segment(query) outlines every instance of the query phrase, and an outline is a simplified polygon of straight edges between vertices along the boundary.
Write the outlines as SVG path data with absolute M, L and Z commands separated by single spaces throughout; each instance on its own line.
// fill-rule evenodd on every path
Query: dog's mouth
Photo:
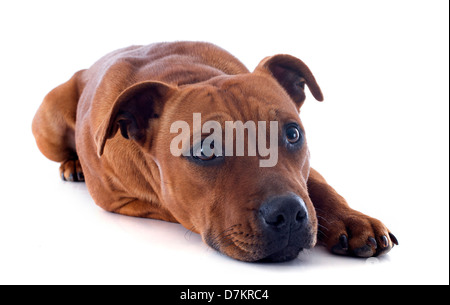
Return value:
M 313 247 L 315 243 L 315 239 L 312 235 L 294 234 L 300 232 L 291 232 L 292 236 L 281 237 L 277 238 L 264 238 L 255 234 L 249 234 L 241 231 L 230 229 L 227 233 L 221 234 L 219 238 L 215 238 L 208 234 L 205 235 L 204 240 L 210 247 L 232 258 L 243 261 L 250 262 L 286 262 L 296 259 L 300 253 L 304 249 Z
M 204 241 L 213 248 L 226 255 L 239 260 L 250 262 L 283 262 L 295 259 L 303 249 L 314 247 L 317 237 L 317 222 L 314 213 L 309 213 L 304 201 L 297 195 L 290 193 L 286 195 L 274 196 L 264 200 L 260 207 L 251 214 L 243 214 L 247 217 L 242 217 L 243 222 L 229 227 L 224 226 L 226 229 L 219 228 L 218 221 L 215 228 L 210 227 L 203 235 Z

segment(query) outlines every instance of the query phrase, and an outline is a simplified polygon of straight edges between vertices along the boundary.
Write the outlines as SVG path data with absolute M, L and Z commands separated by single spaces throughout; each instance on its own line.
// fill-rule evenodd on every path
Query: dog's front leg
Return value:
M 124 197 L 108 206 L 103 206 L 101 207 L 111 212 L 128 216 L 147 218 L 162 220 L 170 222 L 179 223 L 172 215 L 169 211 L 160 206 L 160 204 L 134 198 L 128 198 Z
M 332 253 L 343 255 L 351 255 L 361 257 L 370 257 L 385 254 L 391 250 L 394 244 L 398 245 L 397 239 L 386 227 L 382 222 L 350 208 L 345 199 L 336 192 L 316 170 L 312 169 L 307 183 L 308 187 L 309 195 L 315 207 L 319 223 L 318 240 L 324 244 Z

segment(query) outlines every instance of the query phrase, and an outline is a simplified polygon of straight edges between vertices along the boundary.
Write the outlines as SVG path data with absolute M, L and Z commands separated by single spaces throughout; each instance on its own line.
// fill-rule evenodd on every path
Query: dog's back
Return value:
M 224 74 L 234 75 L 249 72 L 245 66 L 231 54 L 219 47 L 209 43 L 197 42 L 173 42 L 169 43 L 157 43 L 144 46 L 133 46 L 115 51 L 103 57 L 88 70 L 86 74 L 90 81 L 101 82 L 116 78 L 121 79 L 121 86 L 128 86 L 134 83 L 146 80 L 153 80 L 179 86 L 201 82 L 216 76 Z

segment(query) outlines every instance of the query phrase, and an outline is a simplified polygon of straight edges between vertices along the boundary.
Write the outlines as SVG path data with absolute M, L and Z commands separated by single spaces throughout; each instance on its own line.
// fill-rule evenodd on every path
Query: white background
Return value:
M 0 84 L 1 88 L 0 151 L 0 284 L 343 284 L 449 284 L 449 146 L 448 1 L 187 1 L 90 1 L 2 1 L 0 5 Z M 353 207 L 382 220 L 399 239 L 400 244 L 385 257 L 367 260 L 334 256 L 319 247 L 302 254 L 295 261 L 279 264 L 255 264 L 238 262 L 219 254 L 202 243 L 200 237 L 175 224 L 110 214 L 98 208 L 90 197 L 84 184 L 63 183 L 58 177 L 58 165 L 48 160 L 38 151 L 31 133 L 31 120 L 45 94 L 59 84 L 68 80 L 75 71 L 88 67 L 107 52 L 129 45 L 174 40 L 199 40 L 212 42 L 231 52 L 252 70 L 263 57 L 279 53 L 289 53 L 304 60 L 313 71 L 325 95 L 325 102 L 319 104 L 309 95 L 302 114 L 312 156 L 312 163 Z

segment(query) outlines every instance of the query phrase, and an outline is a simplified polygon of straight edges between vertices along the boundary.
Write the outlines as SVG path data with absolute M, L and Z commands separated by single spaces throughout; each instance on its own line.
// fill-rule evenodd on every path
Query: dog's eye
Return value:
M 304 89 L 305 87 L 306 82 L 304 78 L 300 78 L 296 83 L 296 87 L 297 86 L 301 88 Z
M 206 151 L 204 151 L 205 148 L 202 141 L 200 144 L 193 148 L 192 155 L 193 158 L 198 160 L 205 161 L 209 161 L 214 159 L 218 157 L 214 154 L 214 143 L 213 141 L 210 145 L 210 149 L 206 149 Z
M 287 139 L 289 143 L 294 144 L 298 142 L 300 140 L 301 136 L 299 128 L 295 125 L 291 125 L 286 128 L 286 139 Z

